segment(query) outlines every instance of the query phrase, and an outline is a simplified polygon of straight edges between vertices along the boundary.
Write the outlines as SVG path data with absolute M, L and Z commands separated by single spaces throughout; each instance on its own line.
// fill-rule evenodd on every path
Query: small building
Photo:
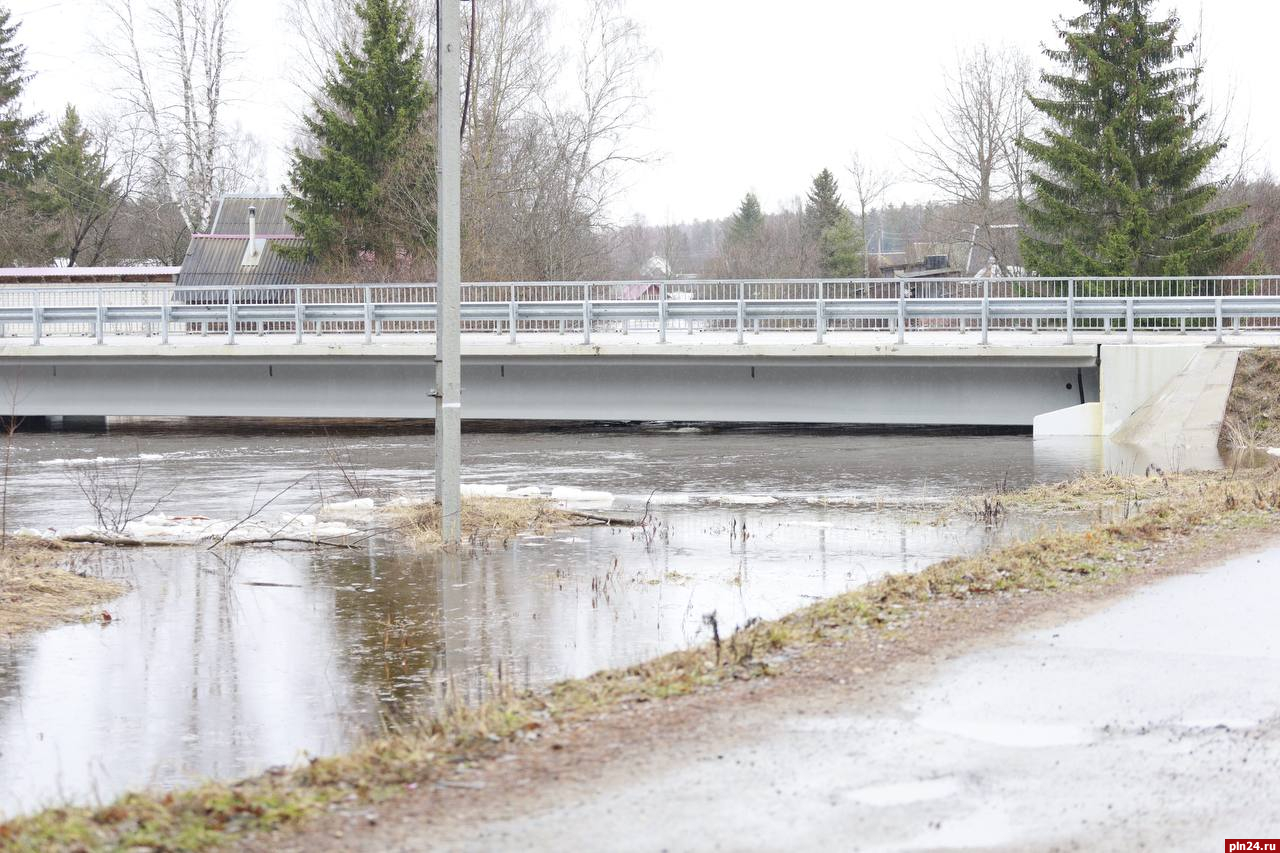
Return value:
M 19 288 L 25 285 L 68 284 L 72 285 L 129 284 L 173 285 L 180 271 L 180 267 L 147 265 L 142 266 L 94 267 L 22 267 L 0 268 L 0 288 Z
M 195 294 L 187 288 L 222 289 L 234 286 L 262 287 L 264 301 L 275 301 L 268 293 L 272 288 L 296 285 L 307 277 L 309 270 L 307 262 L 289 257 L 279 250 L 286 246 L 297 246 L 302 243 L 286 219 L 287 199 L 279 194 L 231 194 L 223 197 L 218 205 L 208 232 L 192 236 L 178 276 L 178 286 L 187 294 Z M 187 301 L 199 301 L 195 296 L 186 295 Z

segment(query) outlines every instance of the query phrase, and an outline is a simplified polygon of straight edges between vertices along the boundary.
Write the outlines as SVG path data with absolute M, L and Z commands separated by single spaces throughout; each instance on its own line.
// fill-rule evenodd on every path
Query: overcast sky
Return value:
M 879 3 L 826 0 L 793 3 L 734 0 L 631 0 L 631 10 L 660 56 L 651 73 L 651 115 L 637 145 L 656 154 L 653 163 L 632 174 L 614 212 L 619 221 L 639 215 L 652 223 L 727 215 L 746 191 L 755 190 L 768 210 L 801 194 L 814 173 L 826 165 L 840 177 L 853 149 L 885 168 L 902 172 L 903 150 L 937 105 L 942 71 L 962 48 L 981 42 L 1008 43 L 1038 56 L 1040 44 L 1054 39 L 1054 17 L 1079 10 L 1077 0 L 923 0 Z M 1255 0 L 1218 0 L 1202 5 L 1178 5 L 1188 33 L 1203 15 L 1208 83 L 1218 104 L 1234 92 L 1233 125 L 1238 137 L 1245 125 L 1259 164 L 1280 173 L 1280 110 L 1277 106 L 1276 44 L 1280 26 L 1280 4 Z M 21 28 L 34 78 L 29 90 L 31 107 L 55 115 L 68 100 L 89 113 L 110 108 L 110 77 L 93 44 L 104 25 L 96 0 L 6 0 Z M 291 125 L 304 100 L 286 75 L 289 60 L 282 0 L 235 0 L 235 40 L 244 53 L 233 116 L 265 140 L 270 189 L 278 188 L 284 176 Z M 919 199 L 927 193 L 905 181 L 895 191 L 896 200 Z M 580 0 L 558 0 L 569 8 Z

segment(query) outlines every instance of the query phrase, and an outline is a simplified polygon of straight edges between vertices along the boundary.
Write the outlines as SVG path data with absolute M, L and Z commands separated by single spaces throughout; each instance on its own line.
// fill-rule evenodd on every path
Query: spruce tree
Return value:
M 742 201 L 737 211 L 730 219 L 728 233 L 730 241 L 736 243 L 748 243 L 759 237 L 763 231 L 764 217 L 758 199 L 754 193 L 749 192 Z
M 813 235 L 818 238 L 828 229 L 836 225 L 846 210 L 839 193 L 837 180 L 829 170 L 825 168 L 814 178 L 807 196 L 805 215 L 806 223 Z
M 430 102 L 430 89 L 423 76 L 423 49 L 404 0 L 358 0 L 353 10 L 361 33 L 359 45 L 344 45 L 337 55 L 336 70 L 328 77 L 304 124 L 314 143 L 314 155 L 295 149 L 290 175 L 290 222 L 303 241 L 302 254 L 316 259 L 349 260 L 362 251 L 385 257 L 396 250 L 380 214 L 384 201 L 379 187 L 409 138 L 418 128 Z
M 1024 265 L 1042 275 L 1197 275 L 1215 271 L 1246 248 L 1252 238 L 1252 229 L 1230 227 L 1244 209 L 1240 207 L 1212 208 L 1218 188 L 1204 178 L 1205 171 L 1227 142 L 1220 138 L 1205 138 L 1198 84 L 1202 69 L 1195 56 L 1193 43 L 1179 43 L 1176 15 L 1158 21 L 1151 18 L 1153 0 L 1085 0 L 1086 10 L 1058 27 L 1065 46 L 1045 52 L 1061 69 L 1041 75 L 1049 94 L 1030 99 L 1047 120 L 1042 139 L 1020 141 L 1033 162 L 1030 178 L 1034 199 L 1022 207 L 1031 230 L 1021 240 Z
M 824 277 L 841 278 L 851 278 L 862 272 L 862 260 L 860 230 L 855 226 L 852 216 L 846 211 L 841 211 L 834 222 L 820 233 L 818 242 L 820 274 Z
M 0 188 L 24 188 L 34 179 L 39 159 L 39 143 L 31 137 L 38 120 L 36 117 L 24 117 L 21 112 L 21 96 L 30 76 L 25 70 L 25 48 L 16 41 L 18 24 L 11 22 L 11 15 L 7 8 L 0 7 Z
M 41 176 L 32 189 L 32 210 L 49 221 L 48 250 L 54 257 L 66 257 L 70 267 L 76 265 L 86 247 L 90 247 L 88 258 L 90 263 L 97 262 L 102 239 L 103 226 L 116 208 L 120 198 L 119 182 L 111 176 L 104 151 L 95 142 L 91 133 L 85 129 L 75 108 L 69 104 L 51 140 L 41 166 Z

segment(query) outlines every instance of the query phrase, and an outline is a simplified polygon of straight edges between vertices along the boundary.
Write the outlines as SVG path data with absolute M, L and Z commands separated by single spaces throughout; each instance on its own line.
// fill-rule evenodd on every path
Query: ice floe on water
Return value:
M 710 495 L 708 502 L 729 506 L 767 506 L 779 503 L 777 498 L 767 495 L 736 494 Z
M 35 464 L 45 466 L 52 466 L 57 465 L 71 467 L 108 464 L 113 464 L 121 461 L 120 457 L 100 457 L 80 458 L 57 458 L 45 460 L 38 460 Z
M 570 504 L 591 504 L 595 505 L 612 504 L 614 497 L 612 492 L 586 490 L 575 487 L 562 486 L 552 488 L 550 496 L 552 500 Z
M 288 513 L 237 520 L 213 519 L 198 515 L 170 516 L 159 512 L 123 524 L 119 531 L 110 531 L 97 526 L 85 525 L 74 528 L 40 533 L 44 538 L 57 538 L 73 540 L 137 542 L 160 545 L 196 545 L 222 541 L 231 544 L 277 541 L 310 542 L 333 542 L 367 533 L 343 520 L 320 520 L 316 515 Z
M 357 498 L 352 500 L 330 503 L 322 506 L 321 513 L 328 516 L 351 514 L 363 515 L 372 512 L 376 507 L 376 502 L 371 498 Z

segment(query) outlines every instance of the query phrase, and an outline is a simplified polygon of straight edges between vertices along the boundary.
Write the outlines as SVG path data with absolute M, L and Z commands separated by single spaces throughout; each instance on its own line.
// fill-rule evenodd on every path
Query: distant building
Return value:
M 148 265 L 144 266 L 92 267 L 0 267 L 0 287 L 14 288 L 26 285 L 68 284 L 149 284 L 170 285 L 174 283 L 180 271 L 179 267 Z
M 645 279 L 664 280 L 672 278 L 672 272 L 670 264 L 665 258 L 655 255 L 645 262 L 640 272 L 640 277 Z
M 305 262 L 289 258 L 278 250 L 285 246 L 297 246 L 302 243 L 286 219 L 287 199 L 281 194 L 231 194 L 223 197 L 217 206 L 209 232 L 192 236 L 177 280 L 180 287 L 221 288 L 240 285 L 271 287 L 297 284 L 306 278 L 309 268 Z

